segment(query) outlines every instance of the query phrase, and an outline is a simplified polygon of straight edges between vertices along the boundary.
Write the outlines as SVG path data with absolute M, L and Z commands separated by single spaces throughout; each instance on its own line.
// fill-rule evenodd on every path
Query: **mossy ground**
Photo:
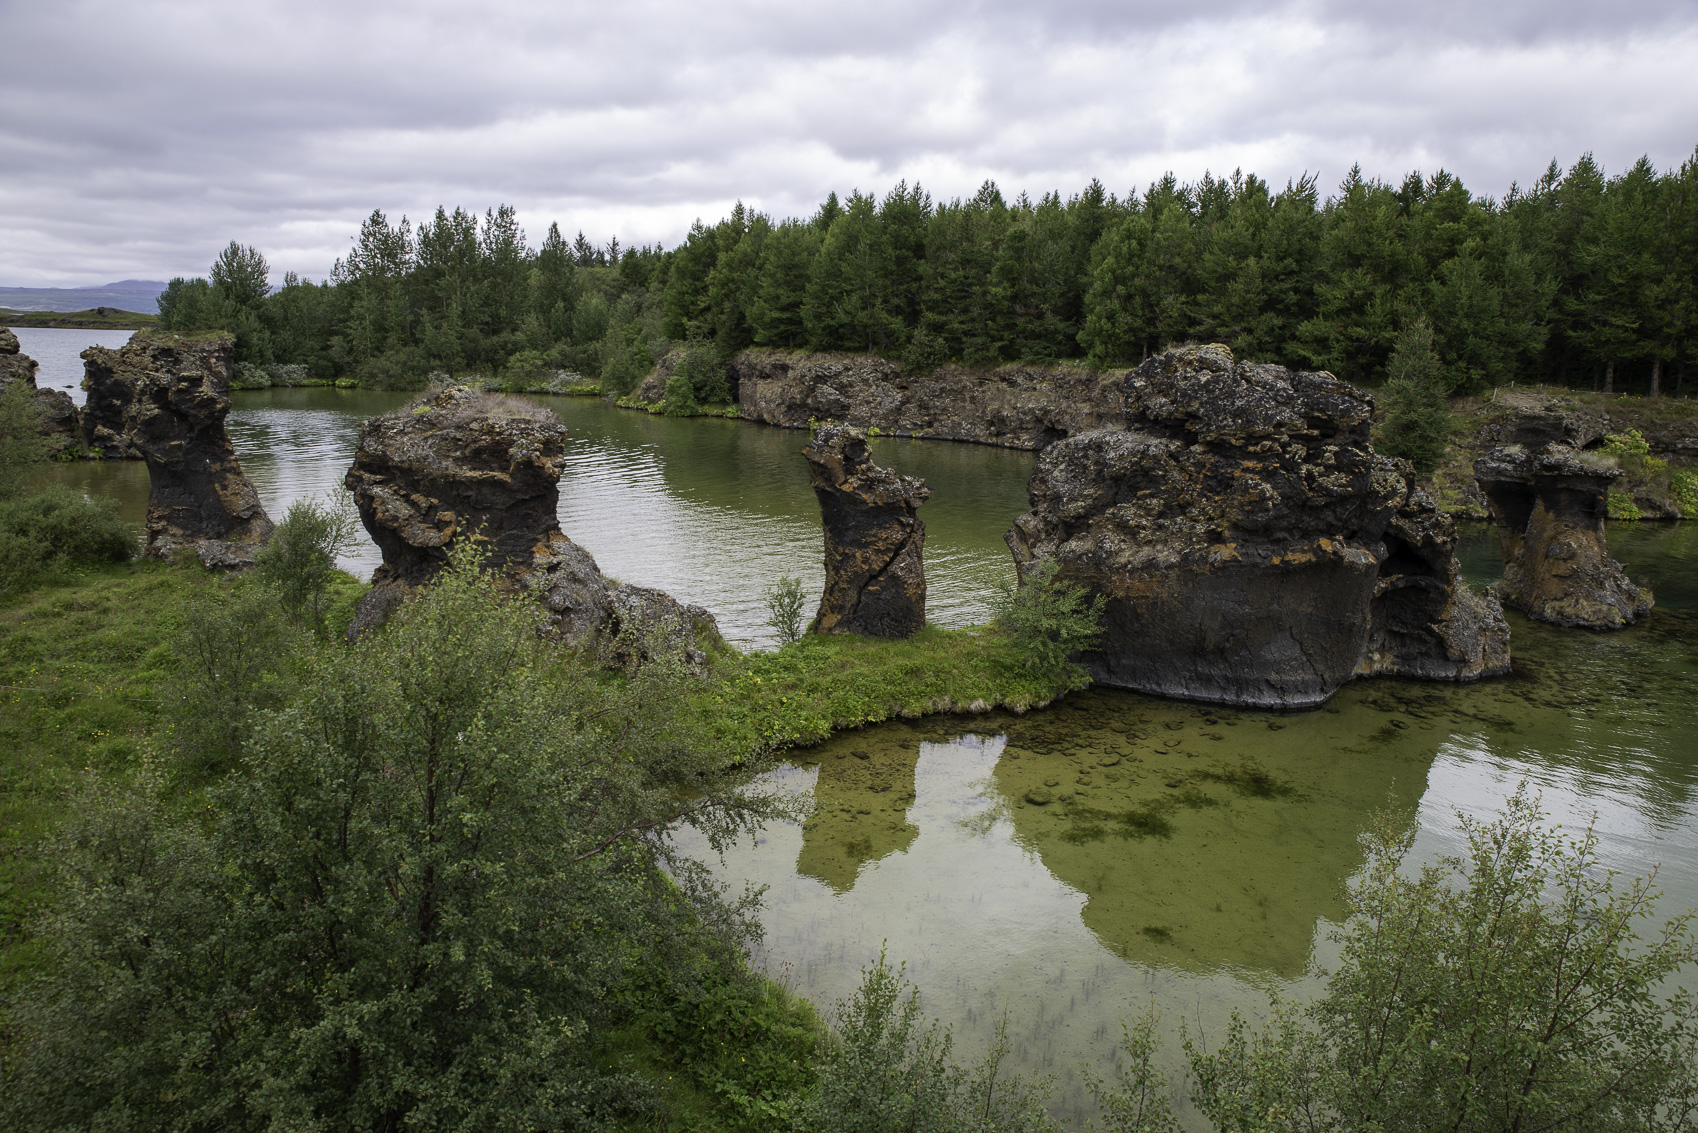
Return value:
M 1031 673 L 1014 642 L 988 626 L 953 629 L 929 627 L 913 637 L 896 642 L 851 636 L 807 636 L 777 651 L 752 654 L 728 667 L 721 681 L 702 692 L 700 708 L 723 739 L 738 750 L 787 748 L 820 742 L 835 732 L 892 719 L 951 712 L 981 712 L 1000 707 L 1019 712 L 1047 705 L 1069 688 L 1069 676 Z

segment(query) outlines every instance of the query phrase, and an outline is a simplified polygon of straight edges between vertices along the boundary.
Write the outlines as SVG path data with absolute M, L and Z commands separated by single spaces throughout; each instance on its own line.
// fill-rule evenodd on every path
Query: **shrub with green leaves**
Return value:
M 950 1061 L 954 1041 L 949 1030 L 923 1015 L 917 990 L 905 979 L 905 968 L 891 969 L 883 954 L 863 971 L 861 984 L 834 1012 L 834 1030 L 817 1059 L 817 1083 L 801 1105 L 795 1128 L 803 1133 L 885 1133 L 892 1130 L 934 1133 L 1049 1133 L 1060 1129 L 1044 1107 L 1054 1079 L 1004 1075 L 1001 1067 L 1010 1050 L 1005 1015 L 997 1027 L 990 1052 L 979 1065 L 966 1069 Z
M 41 430 L 42 417 L 35 398 L 35 391 L 25 381 L 13 380 L 0 387 L 0 500 L 21 494 L 36 465 L 46 458 L 48 449 Z
M 998 627 L 1015 642 L 1026 667 L 1034 675 L 1068 679 L 1068 688 L 1081 688 L 1089 681 L 1084 669 L 1069 660 L 1075 654 L 1095 648 L 1102 634 L 1100 622 L 1106 605 L 1106 596 L 1089 594 L 1084 588 L 1058 578 L 1060 563 L 1049 559 L 1024 574 L 1018 585 L 1000 579 L 991 603 Z
M 138 546 L 135 530 L 119 518 L 115 500 L 91 498 L 69 487 L 53 486 L 41 491 L 0 501 L 0 593 L 15 593 L 42 582 L 64 569 L 127 561 L 135 555 Z
M 1495 822 L 1460 818 L 1467 851 L 1410 873 L 1402 864 L 1414 841 L 1415 824 L 1381 820 L 1363 838 L 1367 862 L 1348 892 L 1351 916 L 1334 937 L 1343 948 L 1321 998 L 1305 1007 L 1277 1001 L 1270 1022 L 1255 1030 L 1236 1016 L 1221 1045 L 1208 1052 L 1189 1042 L 1193 1102 L 1220 1130 L 1389 1131 L 1661 1131 L 1690 1130 L 1698 1116 L 1698 1008 L 1690 991 L 1665 992 L 1669 977 L 1698 960 L 1689 910 L 1657 928 L 1650 924 L 1658 892 L 1647 878 L 1623 882 L 1599 861 L 1597 833 L 1589 827 L 1575 837 L 1553 829 L 1523 789 Z
M 294 501 L 256 558 L 256 575 L 275 591 L 279 603 L 296 626 L 323 633 L 328 589 L 337 573 L 337 558 L 356 544 L 360 523 L 347 502 L 329 503 L 309 499 Z
M 765 590 L 765 601 L 768 612 L 767 624 L 775 633 L 781 646 L 791 644 L 802 636 L 806 598 L 801 579 L 785 573 Z

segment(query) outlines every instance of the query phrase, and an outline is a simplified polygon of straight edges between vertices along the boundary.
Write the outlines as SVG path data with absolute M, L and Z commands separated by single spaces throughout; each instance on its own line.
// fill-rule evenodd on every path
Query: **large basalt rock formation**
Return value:
M 923 566 L 924 524 L 915 513 L 931 494 L 921 479 L 896 474 L 871 462 L 865 431 L 844 426 L 826 426 L 803 451 L 809 463 L 812 484 L 821 506 L 824 530 L 826 584 L 812 630 L 817 633 L 852 633 L 885 638 L 902 638 L 918 632 L 925 625 L 925 584 Z
M 46 444 L 45 455 L 55 458 L 80 447 L 82 442 L 79 414 L 69 395 L 59 390 L 44 390 L 37 387 L 36 376 L 38 365 L 35 360 L 22 353 L 17 336 L 8 328 L 0 327 L 0 392 L 6 389 L 14 382 L 21 382 L 34 391 L 34 399 L 41 421 L 41 431 Z
M 485 549 L 485 562 L 512 590 L 532 593 L 548 612 L 555 637 L 570 645 L 602 649 L 617 662 L 635 660 L 661 641 L 676 643 L 693 662 L 721 640 L 713 616 L 701 607 L 681 604 L 659 591 L 605 579 L 591 555 L 560 532 L 557 511 L 566 430 L 551 413 L 523 400 L 456 386 L 391 414 L 363 421 L 354 463 L 345 478 L 365 527 L 384 555 L 350 629 L 351 638 L 382 622 L 408 590 L 430 580 L 447 566 L 449 546 L 471 536 Z
M 1608 458 L 1585 451 L 1584 446 L 1601 438 L 1605 424 L 1583 414 L 1554 411 L 1520 413 L 1487 428 L 1481 439 L 1489 448 L 1475 461 L 1474 475 L 1487 499 L 1500 536 L 1505 576 L 1496 588 L 1503 601 L 1521 608 L 1532 618 L 1561 625 L 1601 629 L 1621 628 L 1648 614 L 1654 602 L 1650 588 L 1631 583 L 1620 563 L 1609 557 L 1606 534 L 1607 494 L 1611 481 L 1620 474 Z
M 1150 360 L 1125 378 L 1122 428 L 1090 431 L 1056 442 L 1040 455 L 1028 490 L 1032 507 L 1006 536 L 1023 577 L 1047 558 L 1060 561 L 1060 577 L 1108 597 L 1101 649 L 1081 657 L 1097 682 L 1168 696 L 1260 707 L 1316 706 L 1359 671 L 1470 679 L 1507 666 L 1507 630 L 1492 600 L 1475 600 L 1458 580 L 1451 532 L 1427 499 L 1412 490 L 1408 465 L 1374 454 L 1368 441 L 1372 404 L 1359 390 L 1324 373 L 1291 372 L 1279 366 L 1236 364 L 1227 347 L 1215 345 L 1173 351 Z
M 1008 366 L 986 370 L 947 365 L 925 374 L 905 374 L 897 363 L 869 355 L 815 354 L 752 349 L 732 357 L 727 367 L 741 417 L 792 428 L 806 428 L 814 421 L 833 421 L 903 436 L 969 441 L 1022 449 L 1039 449 L 1063 436 L 1120 422 L 1121 376 L 1075 366 Z
M 146 555 L 164 560 L 191 549 L 208 568 L 239 569 L 250 566 L 274 528 L 254 488 L 244 475 L 223 425 L 232 403 L 226 394 L 233 369 L 233 340 L 227 335 L 193 337 L 137 334 L 119 351 L 94 346 L 83 352 L 89 412 L 84 413 L 85 440 L 93 447 L 97 438 L 117 437 L 146 462 L 150 480 Z

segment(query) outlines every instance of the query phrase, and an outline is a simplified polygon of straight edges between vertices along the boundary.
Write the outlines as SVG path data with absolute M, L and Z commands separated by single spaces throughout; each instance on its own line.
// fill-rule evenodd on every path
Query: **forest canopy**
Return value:
M 1463 393 L 1520 380 L 1651 394 L 1685 391 L 1686 370 L 1698 355 L 1698 152 L 1676 170 L 1657 170 L 1647 158 L 1611 177 L 1589 155 L 1496 197 L 1476 195 L 1446 171 L 1383 183 L 1354 169 L 1324 199 L 1313 176 L 1276 187 L 1250 173 L 1183 183 L 1171 176 L 1119 198 L 1096 181 L 1073 195 L 1007 198 L 989 181 L 972 198 L 936 201 L 918 184 L 827 199 L 811 217 L 777 220 L 740 204 L 712 226 L 698 221 L 677 248 L 597 246 L 552 226 L 533 250 L 509 205 L 478 213 L 441 208 L 419 225 L 374 211 L 324 283 L 287 276 L 275 290 L 259 251 L 232 242 L 205 279 L 174 279 L 159 302 L 164 329 L 232 329 L 243 364 L 300 366 L 313 377 L 392 387 L 418 386 L 431 373 L 571 372 L 627 393 L 668 349 L 696 342 L 722 357 L 751 346 L 879 353 L 919 372 L 950 361 L 976 366 L 1078 359 L 1102 366 L 1131 365 L 1174 342 L 1222 341 L 1246 359 L 1328 370 L 1355 382 L 1384 382 L 1400 335 L 1416 325 L 1429 329 L 1444 392 Z

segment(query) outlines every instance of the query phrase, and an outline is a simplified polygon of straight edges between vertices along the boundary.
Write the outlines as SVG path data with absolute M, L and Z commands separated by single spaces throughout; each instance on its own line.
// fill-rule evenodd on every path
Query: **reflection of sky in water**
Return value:
M 851 891 L 839 895 L 823 882 L 794 871 L 804 841 L 801 826 L 780 823 L 766 830 L 757 846 L 742 845 L 727 853 L 721 873 L 736 888 L 744 881 L 768 886 L 762 920 L 767 932 L 757 958 L 769 973 L 825 1010 L 851 993 L 882 948 L 920 989 L 925 1010 L 951 1023 L 962 1059 L 978 1058 L 1005 1008 L 1013 1044 L 1008 1069 L 1058 1075 L 1058 1113 L 1078 1121 L 1088 1110 L 1077 1067 L 1084 1060 L 1100 1068 L 1109 1064 L 1120 1039 L 1120 1022 L 1153 1001 L 1164 1011 L 1169 1043 L 1163 1056 L 1171 1075 L 1180 1071 L 1178 1026 L 1182 1017 L 1219 1035 L 1233 1006 L 1256 1008 L 1233 973 L 1194 974 L 1171 968 L 1129 964 L 1108 949 L 1080 918 L 1088 897 L 1056 880 L 1037 853 L 1019 844 L 1007 816 L 983 822 L 994 801 L 983 792 L 1004 745 L 1002 738 L 967 735 L 952 743 L 923 743 L 915 772 L 915 799 L 906 817 L 920 832 L 907 848 L 864 865 Z M 785 768 L 772 778 L 792 790 L 811 790 L 815 769 Z M 699 839 L 686 831 L 681 843 L 711 861 Z

